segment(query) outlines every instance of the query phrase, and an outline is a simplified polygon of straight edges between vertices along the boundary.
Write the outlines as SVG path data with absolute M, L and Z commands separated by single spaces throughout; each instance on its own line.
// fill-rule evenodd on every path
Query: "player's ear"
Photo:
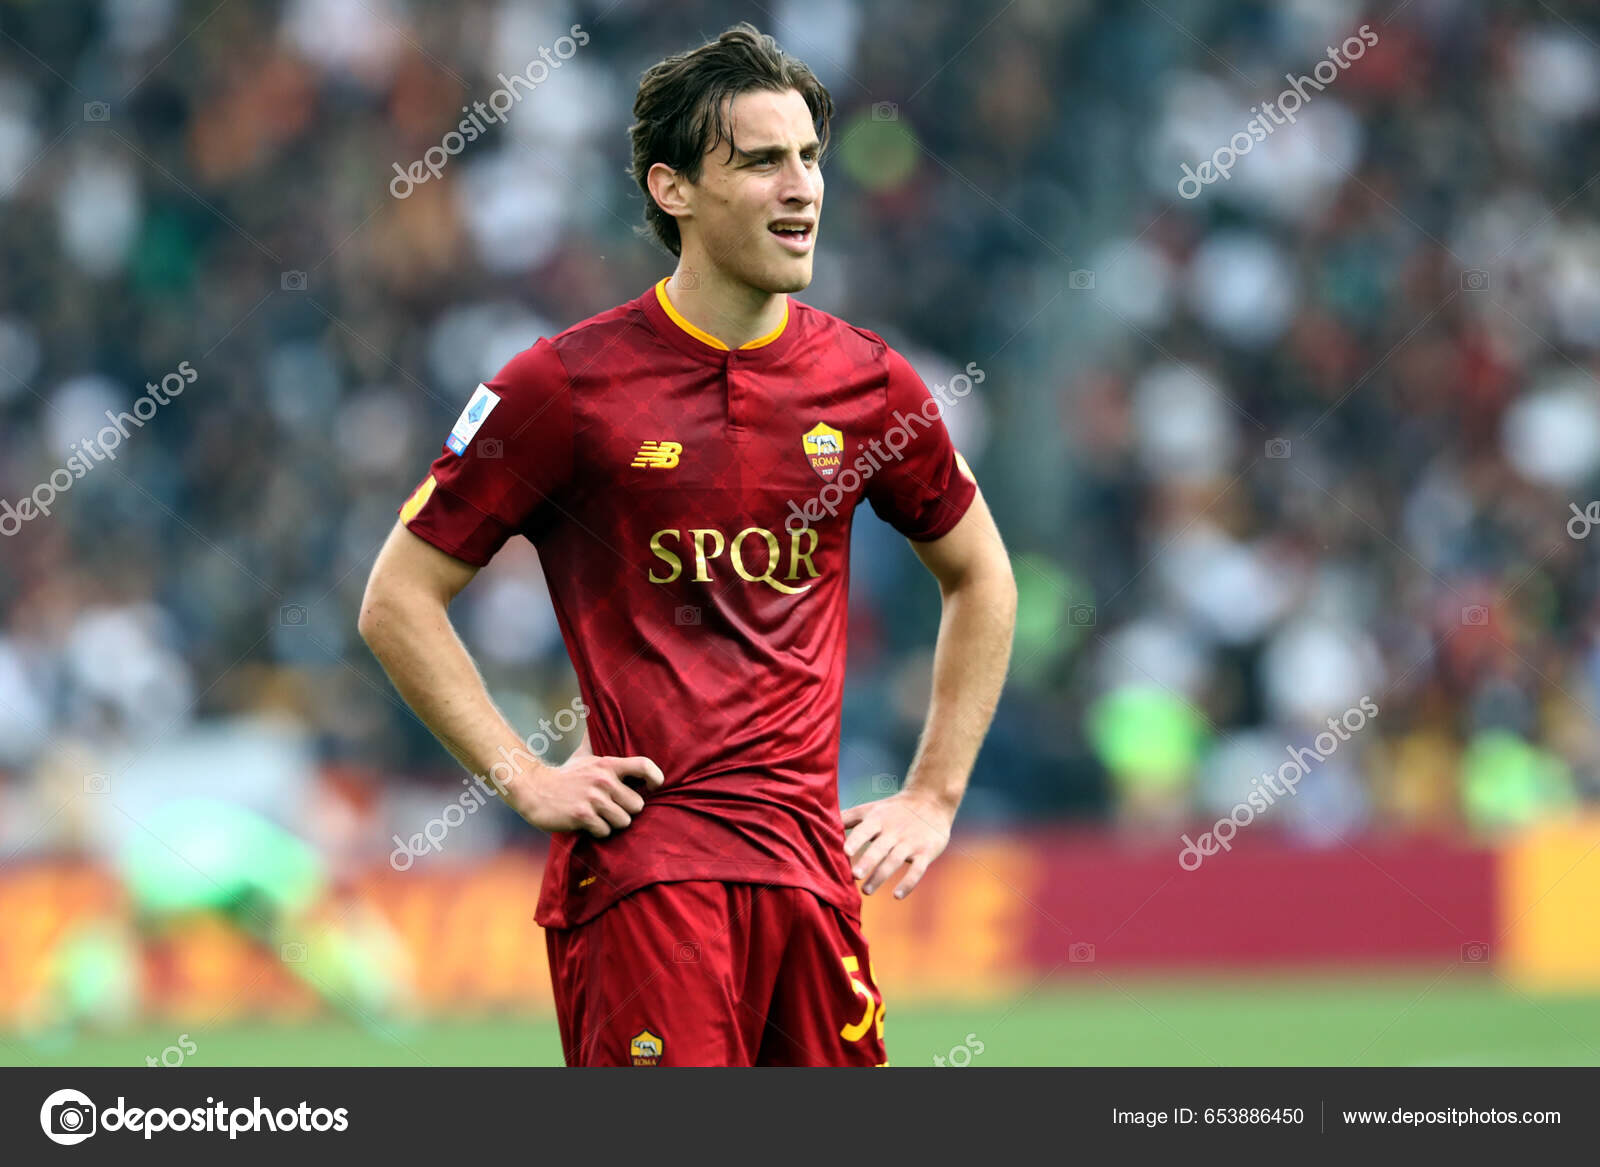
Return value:
M 657 162 L 648 171 L 646 181 L 651 195 L 661 209 L 675 218 L 686 217 L 690 212 L 690 185 L 682 174 L 663 163 Z

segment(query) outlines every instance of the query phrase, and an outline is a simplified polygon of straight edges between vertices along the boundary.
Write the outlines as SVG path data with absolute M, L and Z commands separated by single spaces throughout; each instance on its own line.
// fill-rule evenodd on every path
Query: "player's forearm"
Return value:
M 985 571 L 975 571 L 955 586 L 945 590 L 933 670 L 931 700 L 924 729 L 905 784 L 907 790 L 930 796 L 954 813 L 960 803 L 980 747 L 992 719 L 1006 675 L 1012 645 L 1016 608 L 1016 587 L 1008 563 L 1002 555 Z
M 472 659 L 449 621 L 447 607 L 437 597 L 396 587 L 368 594 L 361 617 L 361 633 L 403 699 L 449 752 L 474 775 L 503 776 L 505 767 L 491 775 L 495 763 L 508 762 L 515 775 L 532 767 L 526 745 L 494 705 Z

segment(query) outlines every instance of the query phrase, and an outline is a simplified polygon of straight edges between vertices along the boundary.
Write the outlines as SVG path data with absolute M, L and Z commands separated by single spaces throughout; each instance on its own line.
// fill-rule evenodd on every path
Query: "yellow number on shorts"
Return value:
M 852 955 L 842 956 L 843 965 L 855 993 L 866 1000 L 866 1008 L 859 1022 L 845 1025 L 840 1032 L 841 1039 L 854 1043 L 864 1037 L 875 1022 L 877 1035 L 881 1041 L 883 1036 L 885 1005 L 881 997 L 875 998 L 871 988 L 856 975 L 860 971 L 858 958 Z

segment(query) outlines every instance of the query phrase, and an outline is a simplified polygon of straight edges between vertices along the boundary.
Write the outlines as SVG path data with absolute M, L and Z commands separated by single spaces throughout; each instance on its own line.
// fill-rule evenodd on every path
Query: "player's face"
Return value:
M 691 186 L 691 217 L 684 232 L 686 259 L 691 245 L 700 253 L 694 257 L 712 265 L 741 282 L 769 293 L 796 292 L 809 286 L 824 186 L 820 165 L 820 147 L 810 112 L 798 90 L 777 93 L 757 90 L 739 94 L 731 101 L 732 158 L 727 141 L 719 144 L 704 159 L 699 182 Z

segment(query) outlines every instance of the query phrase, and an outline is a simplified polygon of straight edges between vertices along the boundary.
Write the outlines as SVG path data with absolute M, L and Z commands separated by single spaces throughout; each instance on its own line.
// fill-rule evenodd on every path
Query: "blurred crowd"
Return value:
M 1022 600 L 1012 678 L 975 776 L 965 822 L 1027 824 L 1073 816 L 1155 833 L 1225 816 L 1293 756 L 1302 774 L 1271 810 L 1274 826 L 1316 841 L 1374 828 L 1487 832 L 1562 815 L 1600 797 L 1600 617 L 1591 526 L 1600 522 L 1600 184 L 1600 25 L 1583 5 L 1412 0 L 1372 7 L 1349 3 L 834 0 L 552 3 L 373 0 L 0 2 L 0 503 L 0 714 L 0 856 L 77 846 L 117 798 L 173 779 L 250 802 L 352 859 L 387 851 L 459 789 L 454 765 L 398 700 L 354 631 L 371 560 L 473 387 L 533 340 L 641 293 L 672 261 L 637 235 L 642 198 L 626 173 L 631 97 L 644 67 L 748 17 L 813 66 L 837 102 L 815 284 L 799 298 L 884 334 L 935 385 L 975 361 L 985 380 L 945 414 L 1012 547 Z M 939 593 L 902 540 L 865 511 L 857 522 L 841 783 L 846 802 L 870 796 L 909 762 L 926 704 Z M 525 731 L 569 702 L 576 688 L 532 548 L 518 541 L 473 583 L 452 611 L 499 704 Z M 1366 25 L 1375 43 L 1194 198 L 1178 185 L 1271 99 Z M 399 198 L 391 184 L 515 72 L 537 77 L 504 115 Z M 282 766 L 245 764 L 261 727 L 296 739 Z M 521 825 L 483 815 L 475 847 L 528 837 Z

